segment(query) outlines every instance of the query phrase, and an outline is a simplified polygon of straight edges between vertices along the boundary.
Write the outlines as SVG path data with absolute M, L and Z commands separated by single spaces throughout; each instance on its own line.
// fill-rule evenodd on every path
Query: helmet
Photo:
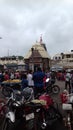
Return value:
M 25 88 L 24 89 L 22 93 L 24 97 L 24 100 L 29 101 L 33 100 L 34 99 L 34 95 L 33 90 L 32 88 L 27 87 Z
M 14 90 L 12 94 L 13 94 L 13 99 L 15 99 L 15 101 L 21 101 L 22 100 L 22 96 L 20 91 L 18 90 Z

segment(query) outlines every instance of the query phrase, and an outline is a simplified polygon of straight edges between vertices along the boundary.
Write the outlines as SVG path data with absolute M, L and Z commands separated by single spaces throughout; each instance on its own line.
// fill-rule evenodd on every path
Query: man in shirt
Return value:
M 69 93 L 71 93 L 71 85 L 70 84 L 71 76 L 70 72 L 67 72 L 65 78 L 65 88 L 66 90 L 68 85 L 69 87 Z
M 27 75 L 28 85 L 28 86 L 33 88 L 34 84 L 34 82 L 32 78 L 33 77 L 32 72 L 32 70 L 29 70 Z
M 44 89 L 44 81 L 43 80 L 45 76 L 45 73 L 41 70 L 40 66 L 35 73 L 34 71 L 33 77 L 34 83 L 34 93 L 35 97 L 38 93 L 42 93 Z

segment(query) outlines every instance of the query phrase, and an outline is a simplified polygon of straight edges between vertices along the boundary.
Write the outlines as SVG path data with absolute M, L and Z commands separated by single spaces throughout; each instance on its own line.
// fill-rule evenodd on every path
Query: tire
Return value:
M 52 88 L 53 95 L 54 94 L 58 94 L 60 91 L 60 89 L 58 85 L 54 85 Z
M 26 129 L 29 130 L 33 130 L 34 128 L 33 129 L 34 125 L 34 120 L 33 119 L 26 122 Z
M 11 92 L 12 92 L 10 88 L 6 86 L 2 88 L 2 94 L 6 97 L 10 97 L 11 96 Z
M 55 127 L 55 123 L 57 125 L 56 121 L 57 122 L 61 124 L 59 125 L 62 125 L 62 118 L 63 120 L 62 116 L 58 110 L 53 107 L 55 106 L 50 106 L 46 112 L 45 110 L 45 119 L 47 123 L 47 126 L 45 130 L 56 130 Z M 58 126 L 58 129 L 57 130 L 60 128 Z M 54 124 L 54 128 L 53 126 Z M 63 128 L 63 130 L 64 130 L 64 129 Z
M 2 125 L 2 129 L 0 130 L 14 130 L 14 124 L 9 121 L 8 119 L 4 118 Z

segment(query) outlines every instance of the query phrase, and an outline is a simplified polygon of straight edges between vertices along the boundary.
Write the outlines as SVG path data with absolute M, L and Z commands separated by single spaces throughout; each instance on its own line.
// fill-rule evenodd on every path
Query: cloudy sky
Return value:
M 0 56 L 14 55 L 20 55 L 24 56 L 33 44 L 40 39 L 40 36 L 42 33 L 43 41 L 45 43 L 49 54 L 52 56 L 57 53 L 65 51 L 69 51 L 73 49 L 73 0 L 0 0 L 0 37 L 2 37 L 2 39 L 0 39 Z

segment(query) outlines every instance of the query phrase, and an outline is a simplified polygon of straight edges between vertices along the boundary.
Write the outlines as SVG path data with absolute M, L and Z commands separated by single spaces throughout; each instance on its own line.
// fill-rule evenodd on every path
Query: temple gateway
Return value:
M 37 42 L 33 45 L 32 46 L 29 50 L 27 54 L 24 56 L 24 60 L 26 65 L 28 69 L 30 69 L 34 71 L 38 68 L 36 67 L 40 67 L 44 70 L 45 70 L 49 69 L 50 65 L 50 59 L 51 59 L 47 51 L 46 45 L 42 42 L 42 38 L 40 36 L 40 42 Z

